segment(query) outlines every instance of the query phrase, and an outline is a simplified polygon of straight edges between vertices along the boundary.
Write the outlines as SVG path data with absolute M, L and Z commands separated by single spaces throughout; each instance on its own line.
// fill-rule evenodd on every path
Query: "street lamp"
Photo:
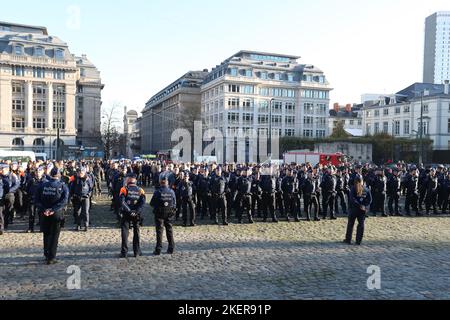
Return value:
M 269 106 L 269 140 L 268 147 L 270 163 L 271 163 L 272 159 L 272 107 L 273 103 L 275 100 L 273 97 L 270 101 Z

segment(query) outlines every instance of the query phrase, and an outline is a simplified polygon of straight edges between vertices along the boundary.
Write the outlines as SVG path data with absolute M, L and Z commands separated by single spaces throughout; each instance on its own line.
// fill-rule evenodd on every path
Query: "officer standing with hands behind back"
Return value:
M 35 196 L 35 204 L 42 215 L 42 227 L 44 239 L 44 254 L 48 265 L 57 264 L 56 256 L 61 226 L 64 220 L 63 210 L 68 203 L 69 193 L 68 187 L 60 179 L 60 174 L 59 169 L 55 167 L 50 171 L 50 179 L 44 182 L 37 188 Z
M 168 187 L 168 179 L 163 176 L 160 180 L 160 188 L 155 192 L 150 204 L 154 210 L 157 241 L 156 248 L 154 252 L 156 256 L 160 255 L 162 250 L 162 239 L 164 228 L 165 226 L 167 238 L 169 244 L 167 254 L 174 254 L 175 244 L 173 234 L 173 227 L 172 223 L 175 216 L 176 208 L 176 197 L 174 191 Z

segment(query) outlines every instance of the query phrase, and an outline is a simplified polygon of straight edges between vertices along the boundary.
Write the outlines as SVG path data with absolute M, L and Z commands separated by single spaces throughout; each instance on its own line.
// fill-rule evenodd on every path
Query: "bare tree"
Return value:
M 119 130 L 120 126 L 120 117 L 121 111 L 123 107 L 119 103 L 114 103 L 110 108 L 103 111 L 102 120 L 103 118 L 102 131 L 102 140 L 104 148 L 105 154 L 105 159 L 110 159 L 114 149 L 118 148 L 120 145 L 120 137 L 121 135 Z

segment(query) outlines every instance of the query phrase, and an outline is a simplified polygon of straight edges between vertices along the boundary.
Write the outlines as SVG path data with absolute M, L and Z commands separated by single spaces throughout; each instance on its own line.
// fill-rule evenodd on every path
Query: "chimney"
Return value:
M 334 110 L 337 112 L 339 112 L 339 107 L 340 109 L 339 104 L 340 103 L 335 103 L 334 106 Z
M 346 107 L 346 109 L 345 109 L 347 113 L 351 113 L 352 111 L 352 105 L 351 104 L 347 104 Z
M 445 80 L 444 85 L 444 93 L 445 95 L 449 95 L 449 80 Z

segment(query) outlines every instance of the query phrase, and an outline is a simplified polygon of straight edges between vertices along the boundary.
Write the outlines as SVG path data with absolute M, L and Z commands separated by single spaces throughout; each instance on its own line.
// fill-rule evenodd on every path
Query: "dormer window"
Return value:
M 55 59 L 61 60 L 64 59 L 64 50 L 60 49 L 56 49 L 55 52 Z
M 34 50 L 34 55 L 38 57 L 40 57 L 44 56 L 44 48 L 40 47 L 36 47 Z
M 24 50 L 23 46 L 19 45 L 17 45 L 14 47 L 14 51 L 15 55 L 23 55 L 24 51 Z

